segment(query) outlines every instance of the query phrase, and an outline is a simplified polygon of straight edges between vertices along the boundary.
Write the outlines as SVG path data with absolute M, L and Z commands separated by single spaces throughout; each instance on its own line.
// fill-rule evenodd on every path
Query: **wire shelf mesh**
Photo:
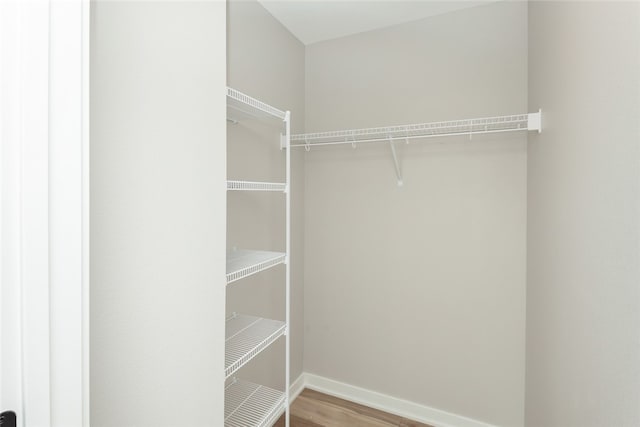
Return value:
M 237 249 L 227 253 L 226 269 L 227 285 L 233 282 L 260 272 L 285 262 L 286 258 L 286 254 L 281 252 L 277 252 L 253 250 L 243 250 Z
M 286 326 L 285 322 L 238 314 L 234 313 L 231 317 L 227 319 L 225 335 L 225 374 L 226 378 L 232 375 L 241 367 L 252 359 L 265 349 L 286 332 Z
M 398 139 L 403 139 L 455 135 L 528 130 L 529 113 L 505 116 L 448 121 L 406 125 L 322 132 L 291 135 L 291 141 L 299 142 L 291 146 L 304 146 L 344 144 L 354 144 L 360 142 L 374 142 Z
M 286 184 L 282 183 L 263 182 L 249 181 L 227 180 L 227 190 L 232 191 L 265 191 L 284 192 L 286 189 Z
M 235 379 L 225 389 L 225 427 L 267 427 L 271 426 L 285 409 L 286 405 L 285 393 L 268 387 Z
M 236 111 L 232 112 L 228 111 L 227 114 L 229 118 L 235 121 L 236 112 L 240 112 L 240 116 L 248 115 L 249 116 L 258 118 L 267 117 L 277 118 L 283 120 L 285 119 L 286 113 L 270 105 L 258 100 L 230 87 L 227 87 L 227 108 Z

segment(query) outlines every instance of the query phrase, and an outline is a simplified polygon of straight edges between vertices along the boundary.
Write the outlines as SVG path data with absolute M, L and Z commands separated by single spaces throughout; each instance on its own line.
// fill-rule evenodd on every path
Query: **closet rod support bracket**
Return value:
M 396 151 L 395 146 L 391 137 L 389 137 L 389 142 L 391 150 L 394 163 L 397 180 L 397 183 L 398 187 L 404 186 L 403 185 L 403 180 L 398 160 Z

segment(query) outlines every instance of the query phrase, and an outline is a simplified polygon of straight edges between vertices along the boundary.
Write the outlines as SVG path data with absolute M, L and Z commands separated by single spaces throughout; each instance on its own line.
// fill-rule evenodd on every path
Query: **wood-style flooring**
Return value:
M 331 396 L 311 390 L 305 389 L 291 404 L 291 410 L 290 427 L 411 427 L 433 427 L 428 425 L 414 421 Z M 274 427 L 285 427 L 284 416 L 275 423 Z

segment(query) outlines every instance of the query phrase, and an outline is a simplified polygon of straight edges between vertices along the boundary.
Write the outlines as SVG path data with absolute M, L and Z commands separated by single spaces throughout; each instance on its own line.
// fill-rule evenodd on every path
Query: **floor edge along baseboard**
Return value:
M 305 378 L 305 374 L 303 373 L 298 376 L 298 378 L 290 385 L 289 392 L 289 402 L 293 402 L 304 389 L 306 387 Z
M 387 395 L 309 373 L 302 373 L 292 384 L 290 388 L 290 398 L 291 402 L 306 388 L 340 398 L 409 419 L 439 427 L 498 427 L 493 425 L 469 418 Z

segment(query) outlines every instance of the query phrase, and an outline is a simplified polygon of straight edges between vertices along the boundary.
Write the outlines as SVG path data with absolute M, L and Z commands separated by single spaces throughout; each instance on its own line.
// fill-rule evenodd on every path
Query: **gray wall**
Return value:
M 225 198 L 225 121 L 225 5 L 219 2 L 95 2 L 91 4 L 91 248 L 91 426 L 218 426 L 223 420 L 223 397 Z
M 228 2 L 228 85 L 283 110 L 291 110 L 292 133 L 304 132 L 304 46 L 294 37 L 256 1 L 232 1 Z M 228 247 L 280 250 L 285 250 L 284 195 L 230 192 L 228 196 Z M 281 127 L 247 121 L 228 125 L 228 175 L 230 179 L 262 180 L 284 182 L 285 152 L 279 149 Z M 295 380 L 302 372 L 304 307 L 303 280 L 304 263 L 303 254 L 304 231 L 303 227 L 304 153 L 297 151 L 292 154 L 292 177 L 291 316 L 291 381 Z M 227 310 L 284 320 L 284 267 L 281 266 L 230 285 L 227 290 Z M 262 354 L 243 369 L 239 376 L 277 387 L 283 387 L 284 338 L 279 343 Z
M 640 238 L 640 167 L 640 4 L 636 2 L 536 2 L 529 3 L 529 109 L 543 107 L 544 133 L 529 138 L 528 175 L 528 241 L 526 425 L 533 427 L 640 426 L 640 266 L 639 262 Z
M 306 154 L 305 219 L 305 371 L 500 426 L 522 426 L 524 422 L 526 187 L 526 133 L 451 138 L 398 145 L 405 185 L 397 188 L 389 146 L 317 148 Z M 306 62 L 306 127 L 308 132 L 511 114 L 527 110 L 527 7 L 525 2 L 501 2 L 308 46 Z

